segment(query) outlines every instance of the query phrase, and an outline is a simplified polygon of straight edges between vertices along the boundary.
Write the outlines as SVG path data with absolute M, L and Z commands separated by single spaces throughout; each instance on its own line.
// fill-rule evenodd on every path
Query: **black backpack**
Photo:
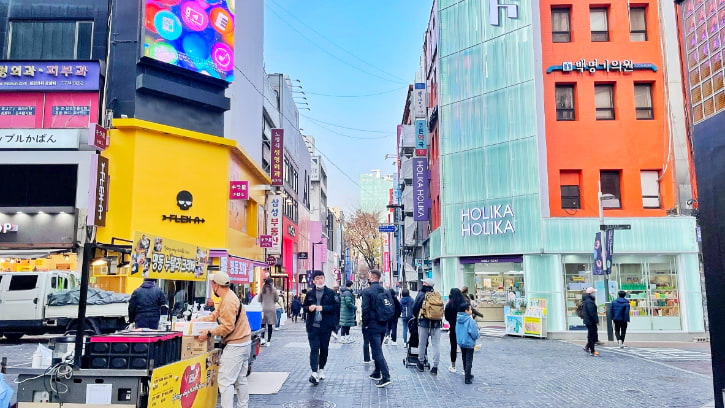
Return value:
M 577 307 L 576 310 L 576 314 L 579 318 L 584 319 L 585 315 L 584 308 L 584 301 L 581 301 Z
M 396 310 L 394 301 L 392 295 L 389 290 L 380 287 L 378 292 L 375 295 L 375 313 L 376 317 L 379 322 L 387 322 L 391 320 L 395 316 Z

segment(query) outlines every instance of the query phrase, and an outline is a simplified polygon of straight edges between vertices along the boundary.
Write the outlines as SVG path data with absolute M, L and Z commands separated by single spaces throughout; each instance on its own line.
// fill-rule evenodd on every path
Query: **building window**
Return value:
M 607 8 L 590 8 L 590 20 L 591 40 L 594 42 L 605 42 L 609 41 L 608 22 L 608 12 Z
M 635 84 L 634 88 L 635 94 L 636 119 L 640 120 L 653 119 L 652 92 L 652 88 L 651 84 Z
M 597 84 L 595 87 L 595 94 L 596 116 L 596 120 L 611 120 L 615 119 L 614 106 L 614 85 L 610 84 Z
M 574 97 L 574 85 L 556 85 L 556 116 L 558 121 L 564 121 L 575 120 Z
M 620 174 L 620 171 L 616 170 L 612 171 L 609 170 L 605 171 L 600 171 L 600 184 L 602 195 L 602 208 L 616 209 L 621 208 Z
M 555 43 L 566 43 L 571 42 L 570 21 L 570 8 L 552 8 L 551 12 L 552 16 L 552 41 Z
M 636 42 L 647 41 L 646 16 L 646 7 L 630 7 L 629 13 L 630 23 L 630 41 Z
M 581 209 L 580 185 L 581 173 L 579 170 L 561 170 L 560 173 L 561 209 Z
M 34 21 L 11 21 L 8 48 L 8 58 L 12 60 L 87 60 L 92 58 L 93 21 Z
M 642 193 L 643 208 L 661 208 L 659 182 L 659 171 L 641 171 L 640 173 Z

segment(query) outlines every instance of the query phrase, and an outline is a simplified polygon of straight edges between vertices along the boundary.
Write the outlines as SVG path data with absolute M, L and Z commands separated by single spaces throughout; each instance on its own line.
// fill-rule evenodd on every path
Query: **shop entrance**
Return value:
M 524 301 L 525 295 L 524 275 L 523 264 L 519 262 L 483 262 L 485 263 L 464 264 L 464 282 L 469 288 L 469 294 L 473 294 L 479 310 L 485 316 L 480 320 L 484 322 L 504 324 L 504 308 L 508 303 L 519 304 Z

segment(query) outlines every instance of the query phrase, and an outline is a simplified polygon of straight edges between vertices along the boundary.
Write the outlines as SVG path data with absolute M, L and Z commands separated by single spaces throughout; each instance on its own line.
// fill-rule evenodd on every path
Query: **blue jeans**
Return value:
M 374 373 L 380 373 L 383 379 L 389 379 L 390 375 L 386 361 L 383 352 L 382 345 L 384 333 L 376 332 L 369 332 L 368 336 L 370 340 L 370 345 L 375 366 Z
M 277 307 L 276 312 L 277 319 L 275 327 L 278 328 L 280 327 L 281 317 L 284 309 L 278 308 Z
M 410 317 L 403 317 L 402 319 L 403 333 L 403 337 L 404 343 L 408 343 L 408 322 L 410 319 Z

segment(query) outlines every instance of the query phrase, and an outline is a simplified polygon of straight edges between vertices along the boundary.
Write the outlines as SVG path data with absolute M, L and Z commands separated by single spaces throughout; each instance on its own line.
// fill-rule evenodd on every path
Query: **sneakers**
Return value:
M 395 346 L 397 346 L 397 342 L 396 341 L 392 341 L 391 340 L 390 345 Z
M 271 345 L 271 340 L 266 342 L 266 347 L 270 347 Z
M 456 373 L 456 367 L 452 365 L 448 368 L 448 371 L 452 373 Z
M 381 388 L 382 388 L 390 384 L 391 382 L 392 381 L 388 378 L 389 379 L 383 379 L 379 380 L 376 384 L 376 387 Z
M 377 373 L 373 372 L 369 377 L 371 380 L 378 381 L 382 380 L 382 375 L 381 373 Z
M 364 360 L 364 363 L 367 364 L 371 363 L 371 360 Z
M 436 367 L 432 367 L 430 370 L 430 374 L 433 375 L 437 375 L 438 371 L 438 368 Z
M 314 385 L 320 384 L 319 383 L 319 377 L 317 372 L 313 372 L 310 376 L 308 381 Z
M 275 331 L 277 331 L 281 329 L 279 327 L 275 327 L 274 330 Z
M 417 361 L 416 367 L 419 372 L 424 372 L 425 368 L 423 364 L 419 361 L 418 363 Z
M 595 357 L 599 356 L 599 353 L 595 351 L 595 352 L 590 353 L 591 356 Z
M 325 376 L 324 369 L 319 369 L 317 373 L 319 378 L 319 380 L 321 380 L 325 379 Z
M 465 379 L 465 384 L 472 384 L 472 378 L 467 376 Z

